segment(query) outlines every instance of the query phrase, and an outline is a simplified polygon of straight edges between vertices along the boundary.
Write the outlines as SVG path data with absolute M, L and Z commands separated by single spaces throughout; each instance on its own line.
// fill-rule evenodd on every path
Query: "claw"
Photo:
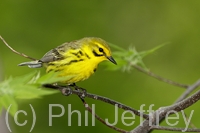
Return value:
M 63 95 L 68 96 L 72 94 L 72 90 L 68 85 L 67 87 L 62 89 L 61 91 Z
M 80 92 L 80 95 L 78 95 L 82 98 L 86 98 L 84 97 L 88 94 L 87 93 L 86 89 L 79 87 L 75 85 L 74 87 L 75 89 L 76 90 Z

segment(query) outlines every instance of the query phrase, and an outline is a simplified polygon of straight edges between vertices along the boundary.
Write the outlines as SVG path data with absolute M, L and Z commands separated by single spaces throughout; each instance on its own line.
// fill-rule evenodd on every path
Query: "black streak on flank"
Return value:
M 81 60 L 72 60 L 69 62 L 61 65 L 63 66 L 67 65 L 71 65 L 72 63 L 81 62 L 79 61 L 84 61 L 84 59 L 79 59 Z
M 63 64 L 66 65 L 70 65 L 71 63 L 78 62 L 78 60 L 71 60 L 70 62 Z
M 54 71 L 56 72 L 63 71 L 63 69 L 58 69 L 56 70 Z
M 82 51 L 78 51 L 77 53 L 70 53 L 76 56 L 78 58 L 80 58 L 82 55 L 83 57 L 83 55 Z
M 80 58 L 80 56 L 78 52 L 76 53 L 70 53 L 74 55 L 78 58 Z
M 89 55 L 86 53 L 85 52 L 85 56 L 89 59 L 90 59 Z
M 62 69 L 58 69 L 53 72 L 58 72 L 64 70 Z M 48 73 L 52 71 L 54 70 L 52 69 L 51 69 L 46 72 Z
M 48 65 L 54 66 L 56 65 L 52 62 L 48 63 Z
M 83 55 L 82 51 L 77 52 L 82 56 L 83 56 Z
M 99 57 L 99 56 L 103 56 L 103 54 L 97 54 L 96 51 L 93 50 L 93 52 L 94 56 Z
M 80 59 L 79 61 L 84 61 L 84 59 Z

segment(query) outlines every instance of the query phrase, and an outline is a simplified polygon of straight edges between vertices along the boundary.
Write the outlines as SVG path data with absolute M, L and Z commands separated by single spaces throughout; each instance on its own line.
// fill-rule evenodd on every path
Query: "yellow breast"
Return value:
M 100 62 L 100 61 L 94 58 L 95 59 L 90 59 L 84 56 L 83 57 L 78 59 L 73 57 L 71 60 L 69 57 L 63 60 L 57 61 L 52 62 L 47 65 L 47 67 L 46 71 L 48 72 L 52 71 L 56 72 L 60 72 L 62 74 L 58 75 L 62 77 L 65 76 L 72 76 L 72 78 L 64 82 L 64 83 L 69 84 L 75 83 L 81 81 L 82 81 L 88 78 L 94 73 L 97 68 L 97 67 Z
M 65 83 L 69 84 L 74 83 L 81 81 L 82 81 L 88 78 L 93 74 L 97 67 L 97 63 L 96 65 L 92 60 L 82 60 L 84 61 L 80 61 L 74 62 L 74 63 L 70 65 L 66 65 L 60 68 L 62 71 L 60 76 L 64 76 L 73 75 L 73 78 L 72 78 L 65 82 Z

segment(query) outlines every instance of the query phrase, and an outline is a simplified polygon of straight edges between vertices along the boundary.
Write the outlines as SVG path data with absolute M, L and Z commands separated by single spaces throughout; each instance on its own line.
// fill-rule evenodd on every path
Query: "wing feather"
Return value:
M 67 42 L 59 46 L 54 49 L 51 50 L 44 55 L 40 60 L 41 62 L 46 63 L 52 62 L 55 61 L 64 59 L 64 58 L 63 54 L 69 50 L 72 49 L 77 49 L 79 45 L 80 44 L 76 42 L 78 41 L 74 41 L 72 42 Z

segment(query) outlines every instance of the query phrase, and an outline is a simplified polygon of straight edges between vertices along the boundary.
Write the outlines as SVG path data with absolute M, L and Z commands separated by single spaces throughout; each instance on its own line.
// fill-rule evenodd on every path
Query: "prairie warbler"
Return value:
M 110 49 L 105 41 L 100 38 L 92 37 L 85 37 L 85 38 L 78 40 L 70 42 L 67 42 L 53 49 L 48 52 L 39 60 L 29 62 L 25 62 L 18 65 L 23 66 L 28 65 L 28 67 L 33 68 L 38 68 L 43 66 L 46 67 L 46 71 L 47 73 L 51 71 L 56 72 L 60 72 L 60 76 L 68 76 L 72 75 L 74 76 L 70 79 L 64 82 L 64 83 L 68 84 L 72 84 L 78 82 L 78 81 L 82 81 L 88 78 L 94 73 L 97 68 L 99 63 L 105 60 L 108 60 L 115 64 L 117 64 L 113 57 L 112 58 Z

